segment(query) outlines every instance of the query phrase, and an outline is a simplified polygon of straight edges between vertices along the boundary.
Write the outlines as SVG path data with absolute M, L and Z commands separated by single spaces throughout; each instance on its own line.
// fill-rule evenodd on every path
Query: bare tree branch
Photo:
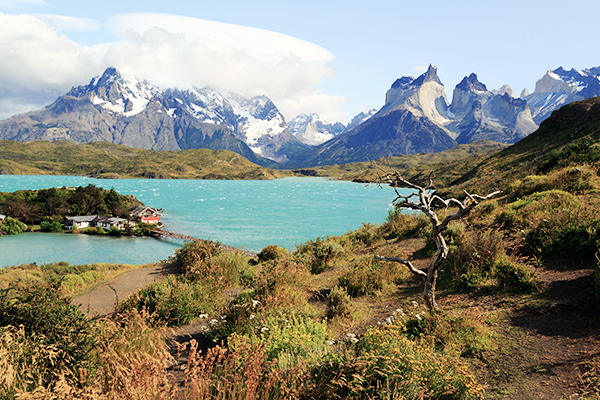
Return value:
M 382 261 L 393 262 L 397 262 L 406 265 L 411 272 L 422 277 L 424 280 L 427 276 L 427 273 L 423 271 L 416 268 L 409 260 L 403 259 L 396 257 L 388 257 L 378 256 L 378 260 Z

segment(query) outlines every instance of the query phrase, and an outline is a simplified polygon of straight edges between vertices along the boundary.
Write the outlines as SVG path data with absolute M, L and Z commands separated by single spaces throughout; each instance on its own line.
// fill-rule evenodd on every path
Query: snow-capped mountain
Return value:
M 345 130 L 349 130 L 367 121 L 368 120 L 377 113 L 377 109 L 372 109 L 366 112 L 361 112 L 354 117 L 346 127 Z
M 49 106 L 39 111 L 18 116 L 0 122 L 0 138 L 19 140 L 70 140 L 78 143 L 100 140 L 136 147 L 158 150 L 176 150 L 194 148 L 228 149 L 239 153 L 255 162 L 261 161 L 253 153 L 274 160 L 286 160 L 286 155 L 282 148 L 304 148 L 302 144 L 290 133 L 283 116 L 267 96 L 258 96 L 248 99 L 236 93 L 221 93 L 210 87 L 185 90 L 158 87 L 147 81 L 121 73 L 113 68 L 108 68 L 102 75 L 92 79 L 88 85 L 76 87 Z
M 534 121 L 538 124 L 550 116 L 552 111 L 566 104 L 600 95 L 600 67 L 591 68 L 580 71 L 572 68 L 569 72 L 560 67 L 553 71 L 549 70 L 536 84 L 534 93 L 531 94 L 523 93 L 523 97 L 527 102 L 531 108 Z
M 313 113 L 309 115 L 301 114 L 288 122 L 288 125 L 292 133 L 302 142 L 308 145 L 313 146 L 320 144 L 332 139 L 341 133 L 346 129 L 346 126 L 339 122 L 331 124 L 321 119 L 318 114 Z

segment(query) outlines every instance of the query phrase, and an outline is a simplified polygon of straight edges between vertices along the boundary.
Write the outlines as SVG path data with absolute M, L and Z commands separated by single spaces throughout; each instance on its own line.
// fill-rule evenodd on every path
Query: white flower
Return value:
M 206 319 L 208 318 L 208 314 L 200 314 L 199 317 L 199 319 Z
M 418 302 L 414 301 L 412 301 L 411 305 L 412 303 L 413 307 L 418 307 L 419 303 L 418 305 Z
M 257 300 L 252 300 L 252 307 L 255 308 L 259 305 L 261 304 L 261 302 Z
M 354 338 L 350 338 L 350 342 L 355 343 L 357 343 L 359 340 L 360 339 Z
M 330 346 L 335 344 L 335 341 L 331 340 L 327 340 L 326 343 L 327 345 L 331 345 Z
M 416 318 L 419 320 L 422 320 L 422 317 L 418 314 L 416 314 Z
M 261 330 L 261 332 L 268 332 L 269 330 L 270 329 L 266 327 L 262 327 Z
M 249 318 L 250 319 L 254 319 L 255 317 L 254 313 L 253 315 L 252 313 Z
M 216 324 L 217 323 L 219 322 L 215 319 L 211 319 L 209 323 L 212 325 Z

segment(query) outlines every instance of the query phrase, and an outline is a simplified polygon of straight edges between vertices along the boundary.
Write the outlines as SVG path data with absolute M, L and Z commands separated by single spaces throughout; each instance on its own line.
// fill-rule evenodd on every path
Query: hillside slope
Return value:
M 82 175 L 103 178 L 174 178 L 197 179 L 272 179 L 282 177 L 285 173 L 263 167 L 252 163 L 238 154 L 225 150 L 196 149 L 177 151 L 156 151 L 130 148 L 125 146 L 102 142 L 82 144 L 78 145 L 69 141 L 45 142 L 16 142 L 8 140 L 0 140 L 0 174 L 57 175 Z

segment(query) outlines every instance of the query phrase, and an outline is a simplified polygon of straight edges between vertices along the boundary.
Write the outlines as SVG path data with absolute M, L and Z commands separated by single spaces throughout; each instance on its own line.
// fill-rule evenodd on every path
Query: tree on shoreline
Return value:
M 433 185 L 432 174 L 429 175 L 427 186 L 419 186 L 407 180 L 396 170 L 389 166 L 385 168 L 377 167 L 382 174 L 379 178 L 379 183 L 387 183 L 395 189 L 396 197 L 392 203 L 398 207 L 419 211 L 427 216 L 432 226 L 430 236 L 436 245 L 437 250 L 435 255 L 425 270 L 418 269 L 408 260 L 395 257 L 377 257 L 382 261 L 398 262 L 407 266 L 411 272 L 421 277 L 424 283 L 423 297 L 427 308 L 432 311 L 438 308 L 435 298 L 436 283 L 439 267 L 447 257 L 449 250 L 442 233 L 448 228 L 448 224 L 452 221 L 460 219 L 465 216 L 482 201 L 487 200 L 501 192 L 497 191 L 484 196 L 473 195 L 464 190 L 466 197 L 464 201 L 460 201 L 454 198 L 444 199 L 436 195 Z M 455 213 L 447 215 L 441 222 L 433 208 L 436 202 L 447 208 L 452 206 L 459 208 Z M 409 195 L 404 195 L 399 192 L 398 188 L 409 188 L 415 191 Z M 410 200 L 416 197 L 418 201 Z

